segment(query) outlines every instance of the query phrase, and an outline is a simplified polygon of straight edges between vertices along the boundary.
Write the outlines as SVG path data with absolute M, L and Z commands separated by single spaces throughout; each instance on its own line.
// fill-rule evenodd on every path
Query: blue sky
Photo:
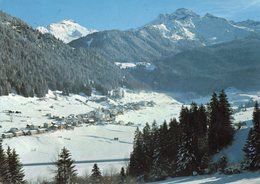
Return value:
M 29 24 L 34 27 L 41 25 L 49 25 L 50 23 L 59 21 L 65 19 L 72 19 L 86 27 L 93 28 L 100 30 L 115 29 L 119 29 L 123 30 L 131 28 L 135 28 L 143 25 L 149 22 L 155 18 L 161 13 L 171 13 L 180 8 L 186 8 L 191 9 L 197 13 L 203 15 L 208 12 L 209 13 L 237 21 L 249 19 L 260 20 L 260 0 L 0 0 L 0 9 L 12 15 L 20 18 Z

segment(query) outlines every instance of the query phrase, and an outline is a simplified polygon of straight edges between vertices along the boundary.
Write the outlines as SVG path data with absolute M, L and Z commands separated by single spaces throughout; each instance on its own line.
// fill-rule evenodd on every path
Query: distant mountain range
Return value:
M 247 26 L 247 24 L 239 23 L 235 23 L 222 18 L 207 14 L 205 16 L 201 16 L 187 9 L 179 9 L 171 14 L 161 14 L 156 19 L 145 25 L 139 28 L 126 31 L 110 30 L 112 31 L 103 31 L 88 35 L 73 41 L 69 45 L 76 48 L 82 47 L 85 48 L 91 48 L 98 51 L 102 55 L 110 61 L 117 62 L 152 62 L 162 57 L 166 57 L 183 51 L 189 49 L 217 44 L 245 38 L 252 35 L 256 35 L 257 33 L 253 26 Z
M 100 31 L 90 30 L 70 20 L 66 20 L 52 24 L 46 28 L 40 26 L 35 30 L 20 20 L 4 13 L 0 13 L 0 53 L 0 66 L 0 95 L 7 94 L 13 90 L 25 96 L 31 96 L 35 95 L 42 96 L 50 89 L 77 93 L 81 91 L 88 93 L 93 87 L 104 93 L 108 90 L 120 86 L 138 89 L 142 88 L 174 92 L 195 92 L 201 94 L 207 94 L 215 90 L 231 87 L 250 90 L 259 90 L 259 84 L 260 76 L 258 72 L 260 68 L 259 52 L 260 44 L 260 22 L 249 20 L 241 22 L 231 21 L 208 14 L 201 16 L 189 10 L 181 8 L 170 14 L 161 14 L 156 19 L 145 25 L 138 28 L 125 31 L 115 30 Z
M 68 44 L 75 48 L 87 48 L 92 49 L 100 53 L 107 61 L 114 62 L 121 68 L 129 71 L 135 78 L 146 83 L 153 89 L 167 91 L 177 91 L 181 92 L 185 91 L 201 93 L 207 93 L 224 88 L 235 87 L 242 89 L 259 89 L 258 81 L 260 77 L 256 71 L 259 67 L 259 50 L 260 46 L 259 42 L 260 22 L 249 20 L 241 22 L 237 22 L 231 21 L 209 14 L 201 16 L 190 10 L 181 8 L 170 14 L 161 14 L 156 19 L 145 25 L 139 28 L 126 31 L 120 31 L 116 30 L 99 32 L 91 34 L 73 41 Z M 152 70 L 145 67 L 146 65 L 153 66 Z

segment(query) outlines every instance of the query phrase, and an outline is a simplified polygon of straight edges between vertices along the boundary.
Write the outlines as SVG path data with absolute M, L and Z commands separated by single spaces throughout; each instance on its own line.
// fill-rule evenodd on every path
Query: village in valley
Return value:
M 28 123 L 25 127 L 20 128 L 14 127 L 10 128 L 9 130 L 2 133 L 2 137 L 3 139 L 21 136 L 29 136 L 38 134 L 42 134 L 55 131 L 62 130 L 74 130 L 75 127 L 79 127 L 93 125 L 101 125 L 110 124 L 119 125 L 134 126 L 133 122 L 116 121 L 116 116 L 122 115 L 126 112 L 131 111 L 136 111 L 146 107 L 153 107 L 156 103 L 153 101 L 147 101 L 131 102 L 124 104 L 115 104 L 110 102 L 110 99 L 116 100 L 124 97 L 124 90 L 120 88 L 110 92 L 108 96 L 98 96 L 88 98 L 85 103 L 79 99 L 75 99 L 78 101 L 85 104 L 89 101 L 96 103 L 106 104 L 105 106 L 91 111 L 83 114 L 71 114 L 65 117 L 61 116 L 52 115 L 51 113 L 47 113 L 43 115 L 49 120 L 40 125 L 36 125 L 32 122 Z M 10 117 L 11 121 L 16 116 L 22 116 L 22 111 L 3 110 L 2 114 L 3 113 Z M 50 108 L 54 108 L 52 105 Z

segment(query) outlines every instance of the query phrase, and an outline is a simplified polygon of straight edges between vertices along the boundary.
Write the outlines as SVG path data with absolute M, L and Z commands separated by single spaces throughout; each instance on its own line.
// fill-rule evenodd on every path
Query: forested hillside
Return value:
M 86 94 L 90 94 L 91 88 L 94 87 L 100 91 L 105 92 L 109 89 L 119 86 L 125 85 L 129 87 L 136 86 L 139 84 L 129 76 L 112 64 L 103 60 L 99 55 L 92 51 L 91 52 L 85 49 L 75 49 L 70 47 L 58 40 L 49 34 L 43 34 L 33 29 L 20 20 L 1 12 L 0 15 L 0 85 L 0 95 L 5 95 L 13 91 L 25 96 L 42 96 L 47 93 L 48 89 L 55 90 L 63 90 L 65 93 L 72 92 L 76 93 L 81 92 L 85 92 Z
M 148 71 L 141 67 L 129 71 L 140 80 L 143 80 L 151 86 L 156 89 L 162 90 L 182 92 L 182 91 L 195 92 L 202 94 L 206 94 L 210 92 L 230 87 L 234 87 L 245 90 L 256 90 L 260 87 L 259 83 L 260 77 L 259 71 L 260 67 L 260 54 L 259 50 L 260 46 L 260 38 L 255 37 L 245 39 L 201 48 L 189 50 L 176 55 L 158 60 L 156 63 L 158 67 L 152 72 Z

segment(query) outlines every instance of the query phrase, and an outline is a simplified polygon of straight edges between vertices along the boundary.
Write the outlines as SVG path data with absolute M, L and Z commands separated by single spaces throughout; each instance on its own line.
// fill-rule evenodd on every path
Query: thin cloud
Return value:
M 213 4 L 214 9 L 211 9 L 211 12 L 216 15 L 219 16 L 229 18 L 233 18 L 240 13 L 246 11 L 251 11 L 249 10 L 256 7 L 260 7 L 260 0 L 219 0 L 215 1 L 207 0 L 206 3 L 209 7 L 212 7 Z
M 247 6 L 247 8 L 258 6 L 260 7 L 260 0 L 253 0 L 249 2 Z M 248 1 L 247 0 L 247 2 L 248 2 Z

